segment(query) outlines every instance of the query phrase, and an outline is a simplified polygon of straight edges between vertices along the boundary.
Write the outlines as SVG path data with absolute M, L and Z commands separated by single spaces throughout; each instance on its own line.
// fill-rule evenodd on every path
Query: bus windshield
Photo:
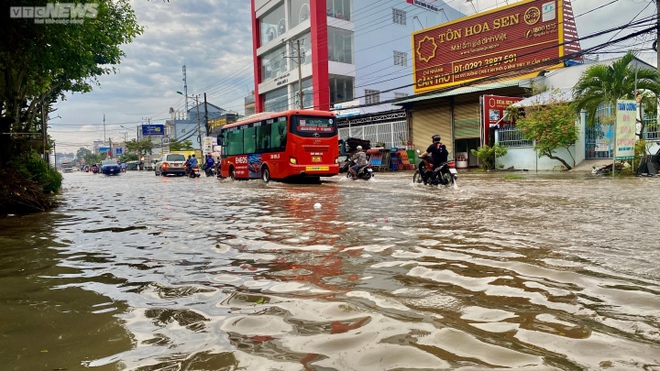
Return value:
M 323 117 L 301 116 L 293 115 L 295 116 L 291 116 L 290 126 L 292 134 L 308 137 L 314 136 L 315 137 L 331 137 L 336 135 L 336 130 L 335 119 L 331 117 Z

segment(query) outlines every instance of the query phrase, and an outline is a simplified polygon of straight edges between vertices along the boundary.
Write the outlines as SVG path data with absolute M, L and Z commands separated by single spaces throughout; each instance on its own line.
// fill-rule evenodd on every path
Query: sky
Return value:
M 81 147 L 91 148 L 94 140 L 122 141 L 135 138 L 139 126 L 143 123 L 163 123 L 170 117 L 169 110 L 185 111 L 184 97 L 176 92 L 184 90 L 182 66 L 186 66 L 188 95 L 207 93 L 207 101 L 225 109 L 243 114 L 244 99 L 254 87 L 253 76 L 250 0 L 130 0 L 140 25 L 144 26 L 144 32 L 131 43 L 122 47 L 126 55 L 117 67 L 117 73 L 103 76 L 92 92 L 83 94 L 67 94 L 66 100 L 55 103 L 56 111 L 50 114 L 49 133 L 55 140 L 57 153 L 74 153 Z M 583 37 L 645 17 L 655 15 L 655 0 L 571 0 L 579 35 Z M 655 35 L 644 35 L 607 48 L 598 58 L 603 59 L 615 58 L 628 50 L 638 51 L 638 57 L 655 67 L 657 54 L 651 48 Z M 519 2 L 515 0 L 445 0 L 446 4 L 468 15 L 489 10 L 494 7 Z M 635 30 L 631 28 L 618 32 L 613 32 L 581 42 L 582 49 L 624 36 Z M 362 8 L 364 2 L 376 2 L 380 0 L 354 0 L 354 7 Z M 188 107 L 194 107 L 194 101 L 189 98 Z

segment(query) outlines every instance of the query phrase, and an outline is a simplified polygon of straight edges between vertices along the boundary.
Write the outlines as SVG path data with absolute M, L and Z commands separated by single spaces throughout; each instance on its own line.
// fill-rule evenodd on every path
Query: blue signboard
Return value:
M 110 151 L 110 147 L 99 147 L 99 153 L 105 154 L 109 152 Z
M 121 155 L 122 153 L 123 152 L 121 147 L 117 147 L 115 150 L 115 154 L 117 155 Z
M 142 125 L 142 135 L 144 136 L 159 135 L 164 135 L 164 125 L 160 124 L 151 124 L 147 125 Z

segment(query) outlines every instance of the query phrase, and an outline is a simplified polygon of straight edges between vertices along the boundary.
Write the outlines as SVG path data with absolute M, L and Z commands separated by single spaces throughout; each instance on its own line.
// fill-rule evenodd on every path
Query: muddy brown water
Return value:
M 660 180 L 647 178 L 610 178 L 581 174 L 505 174 L 461 173 L 458 189 L 437 189 L 411 184 L 411 172 L 377 174 L 370 182 L 348 180 L 339 176 L 311 185 L 272 182 L 154 177 L 153 173 L 131 172 L 115 177 L 76 172 L 66 174 L 60 209 L 35 215 L 0 218 L 0 364 L 3 370 L 473 370 L 506 368 L 540 370 L 660 370 Z

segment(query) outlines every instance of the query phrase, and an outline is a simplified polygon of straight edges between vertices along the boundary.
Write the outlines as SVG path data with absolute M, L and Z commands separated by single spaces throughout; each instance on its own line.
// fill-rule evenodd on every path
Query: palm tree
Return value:
M 660 92 L 660 75 L 656 70 L 643 68 L 638 69 L 631 65 L 636 56 L 629 52 L 620 59 L 610 65 L 596 64 L 586 69 L 573 89 L 573 94 L 575 98 L 575 108 L 578 113 L 584 110 L 587 114 L 587 124 L 594 125 L 598 108 L 605 106 L 615 107 L 617 99 L 634 99 L 636 94 L 635 87 L 640 91 L 652 91 L 657 97 Z M 614 121 L 613 116 L 608 119 Z

